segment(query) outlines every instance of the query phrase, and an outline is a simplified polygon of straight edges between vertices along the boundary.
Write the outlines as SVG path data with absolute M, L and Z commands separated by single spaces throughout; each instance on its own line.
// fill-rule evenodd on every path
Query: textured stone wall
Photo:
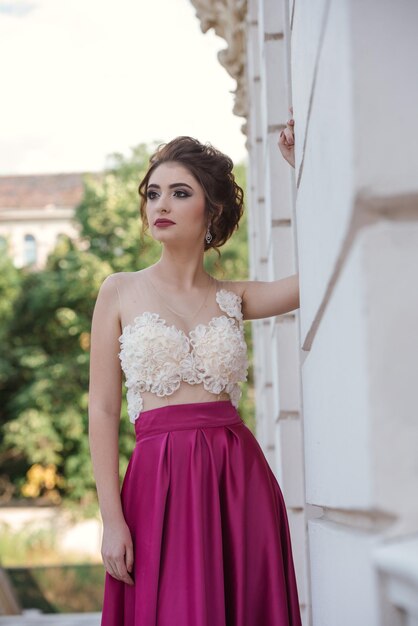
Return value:
M 312 614 L 312 624 L 321 626 L 363 624 L 370 626 L 417 624 L 418 607 L 418 471 L 417 368 L 414 357 L 418 348 L 418 289 L 418 188 L 416 147 L 418 138 L 418 83 L 414 79 L 414 60 L 418 55 L 418 5 L 410 0 L 403 3 L 351 0 L 311 2 L 296 0 L 292 8 L 290 58 L 293 100 L 296 123 L 296 224 L 301 293 L 301 345 L 305 354 L 302 370 L 306 502 L 322 507 L 322 517 L 308 520 Z M 403 145 L 399 152 L 395 138 Z
M 293 171 L 282 157 L 277 144 L 279 132 L 287 123 L 291 101 L 289 64 L 290 18 L 287 5 L 281 2 L 249 0 L 246 20 L 246 73 L 248 100 L 247 145 L 249 154 L 248 189 L 251 280 L 274 281 L 297 272 L 297 254 L 294 207 L 295 180 Z M 256 393 L 256 423 L 257 437 L 283 491 L 289 519 L 302 615 L 306 625 L 309 618 L 309 599 L 307 554 L 306 509 L 304 478 L 303 438 L 300 373 L 301 357 L 299 334 L 299 310 L 289 314 L 253 321 Z

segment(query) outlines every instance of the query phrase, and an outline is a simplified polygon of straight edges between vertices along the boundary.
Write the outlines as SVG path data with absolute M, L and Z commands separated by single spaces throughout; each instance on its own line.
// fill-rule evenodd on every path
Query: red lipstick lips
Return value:
M 170 220 L 162 218 L 158 218 L 154 223 L 154 225 L 161 226 L 166 226 L 174 224 L 174 222 Z

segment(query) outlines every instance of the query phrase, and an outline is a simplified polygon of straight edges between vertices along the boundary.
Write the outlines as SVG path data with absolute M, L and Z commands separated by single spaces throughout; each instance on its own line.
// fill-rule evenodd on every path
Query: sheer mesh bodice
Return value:
M 242 393 L 238 383 L 247 380 L 248 365 L 247 350 L 244 334 L 241 297 L 228 287 L 228 283 L 213 279 L 201 308 L 188 329 L 186 323 L 193 318 L 193 310 L 188 318 L 177 315 L 167 307 L 155 290 L 151 290 L 143 272 L 120 273 L 115 275 L 120 307 L 122 333 L 119 338 L 120 346 L 119 356 L 125 377 L 129 419 L 133 424 L 142 411 L 170 404 L 200 402 L 230 399 L 236 408 Z

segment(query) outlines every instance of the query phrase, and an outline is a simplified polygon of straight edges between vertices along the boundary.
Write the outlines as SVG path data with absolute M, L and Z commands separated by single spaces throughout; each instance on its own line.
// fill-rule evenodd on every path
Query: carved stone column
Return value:
M 200 21 L 200 26 L 203 34 L 213 27 L 216 34 L 226 40 L 228 47 L 218 52 L 218 59 L 228 72 L 237 82 L 237 86 L 234 92 L 235 102 L 233 109 L 233 114 L 247 118 L 247 90 L 245 73 L 246 53 L 246 24 L 247 0 L 220 0 L 216 2 L 209 0 L 190 0 L 196 11 L 196 15 Z M 241 129 L 245 135 L 246 123 Z

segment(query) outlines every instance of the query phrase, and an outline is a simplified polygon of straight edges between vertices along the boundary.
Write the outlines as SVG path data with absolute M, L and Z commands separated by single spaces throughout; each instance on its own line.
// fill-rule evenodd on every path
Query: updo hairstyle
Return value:
M 140 197 L 140 212 L 144 232 L 149 226 L 146 215 L 147 189 L 150 177 L 157 167 L 163 163 L 176 162 L 188 169 L 203 189 L 206 200 L 205 211 L 212 238 L 209 244 L 204 238 L 204 249 L 215 248 L 219 255 L 218 248 L 224 244 L 238 227 L 239 221 L 243 213 L 243 189 L 237 184 L 233 172 L 233 161 L 225 154 L 213 147 L 210 143 L 202 144 L 198 140 L 188 136 L 179 136 L 167 143 L 160 144 L 149 160 L 150 165 L 138 189 Z

